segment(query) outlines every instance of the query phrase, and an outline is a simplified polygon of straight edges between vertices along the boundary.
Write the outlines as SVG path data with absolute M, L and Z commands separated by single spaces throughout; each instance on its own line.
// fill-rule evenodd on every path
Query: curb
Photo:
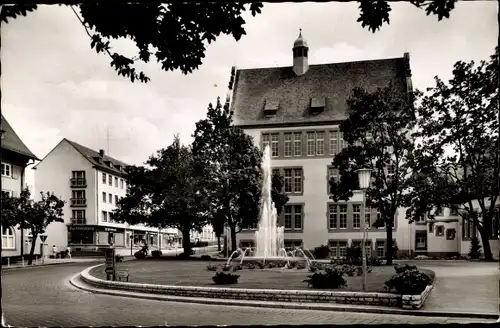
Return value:
M 93 287 L 89 283 L 82 281 L 80 272 L 70 279 L 70 284 L 78 289 L 93 293 L 152 300 L 213 305 L 249 307 L 279 308 L 297 310 L 313 310 L 343 312 L 356 312 L 382 314 L 434 317 L 462 318 L 477 319 L 498 320 L 500 315 L 491 313 L 475 313 L 455 312 L 433 311 L 410 310 L 372 306 L 364 306 L 344 304 L 314 303 L 271 302 L 245 300 L 245 301 L 229 299 L 202 298 L 175 296 L 134 292 L 116 289 L 105 289 Z M 102 265 L 100 264 L 86 269 L 90 269 Z

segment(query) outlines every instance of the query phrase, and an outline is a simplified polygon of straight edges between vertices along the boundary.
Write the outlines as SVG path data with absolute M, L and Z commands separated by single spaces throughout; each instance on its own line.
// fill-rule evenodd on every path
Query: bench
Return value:
M 124 281 L 128 282 L 129 278 L 129 274 L 128 270 L 117 270 L 117 273 L 116 273 L 118 281 Z

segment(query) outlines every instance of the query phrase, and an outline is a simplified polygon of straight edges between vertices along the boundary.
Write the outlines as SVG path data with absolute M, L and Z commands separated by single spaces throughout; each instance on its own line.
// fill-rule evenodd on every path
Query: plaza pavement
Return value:
M 499 267 L 497 262 L 479 262 L 457 261 L 436 261 L 438 260 L 427 261 L 423 260 L 411 262 L 419 267 L 433 270 L 436 274 L 436 283 L 434 288 L 426 301 L 422 310 L 454 312 L 489 313 L 499 313 L 499 287 L 500 274 Z
M 13 326 L 128 326 L 187 325 L 285 324 L 398 324 L 411 323 L 415 324 L 442 323 L 492 322 L 489 320 L 456 318 L 411 316 L 362 313 L 275 309 L 196 304 L 159 301 L 95 294 L 79 290 L 69 284 L 69 279 L 89 266 L 101 263 L 97 261 L 93 263 L 72 263 L 39 267 L 31 270 L 15 269 L 2 272 L 2 306 L 6 323 Z

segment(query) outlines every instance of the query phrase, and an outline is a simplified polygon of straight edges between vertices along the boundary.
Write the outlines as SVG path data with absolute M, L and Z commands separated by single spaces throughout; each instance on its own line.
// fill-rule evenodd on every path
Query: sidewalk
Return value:
M 436 274 L 436 284 L 421 310 L 428 311 L 461 312 L 498 313 L 498 308 L 499 290 L 498 286 L 499 276 L 498 264 L 494 263 L 474 262 L 468 262 L 458 263 L 443 265 L 427 263 L 420 265 L 421 267 L 433 270 Z
M 61 264 L 76 263 L 89 262 L 104 261 L 104 259 L 99 258 L 74 258 L 56 259 L 52 259 L 48 258 L 44 259 L 43 264 L 41 259 L 37 259 L 36 261 L 33 261 L 32 265 L 28 265 L 28 261 L 26 259 L 24 262 L 24 266 L 22 263 L 18 263 L 10 265 L 2 265 L 2 270 L 10 269 L 23 268 L 37 267 L 51 265 Z

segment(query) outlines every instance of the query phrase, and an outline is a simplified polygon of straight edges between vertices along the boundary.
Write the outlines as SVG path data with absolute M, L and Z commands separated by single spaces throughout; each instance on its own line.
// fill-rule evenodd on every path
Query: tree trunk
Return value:
M 386 224 L 386 233 L 387 237 L 386 246 L 386 265 L 392 265 L 393 263 L 393 257 L 392 250 L 393 246 L 392 239 L 393 233 L 393 229 L 390 223 Z
M 191 254 L 191 250 L 192 250 L 191 246 L 190 235 L 190 229 L 188 228 L 182 230 L 183 242 L 182 240 L 184 257 L 189 257 Z
M 479 227 L 479 225 L 477 226 L 481 239 L 484 257 L 486 261 L 492 261 L 493 259 L 491 248 L 489 241 L 490 233 L 489 229 L 485 229 L 485 227 Z M 491 227 L 491 223 L 490 221 L 490 225 Z
M 36 244 L 36 242 L 38 235 L 32 233 L 32 238 L 33 236 L 30 252 L 29 254 L 28 265 L 32 265 L 33 259 L 33 255 L 35 250 Z M 42 247 L 43 249 L 43 244 Z
M 221 235 L 217 236 L 218 250 L 219 253 L 221 250 L 221 236 L 219 236 Z
M 232 225 L 230 225 L 231 243 L 231 252 L 233 252 L 237 249 L 236 236 L 236 227 L 233 223 Z

